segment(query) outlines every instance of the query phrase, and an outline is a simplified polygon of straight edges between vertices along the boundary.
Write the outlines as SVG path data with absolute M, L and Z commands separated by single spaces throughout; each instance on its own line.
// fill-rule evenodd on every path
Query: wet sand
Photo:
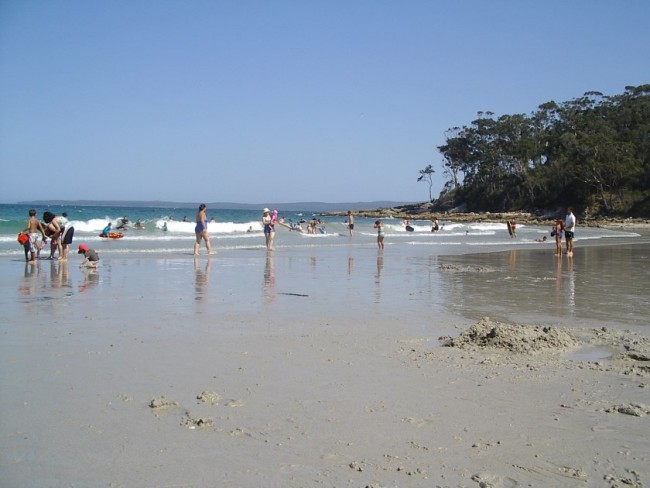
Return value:
M 74 255 L 68 265 L 44 261 L 31 265 L 13 260 L 0 261 L 0 302 L 3 312 L 0 348 L 0 474 L 3 486 L 253 487 L 320 486 L 383 487 L 645 486 L 650 482 L 649 397 L 650 357 L 648 300 L 650 245 L 643 243 L 579 248 L 573 260 L 553 258 L 551 248 L 446 256 L 430 255 L 423 249 L 316 249 L 267 252 L 243 250 L 195 260 L 189 255 L 152 257 L 112 256 L 96 271 L 78 270 Z

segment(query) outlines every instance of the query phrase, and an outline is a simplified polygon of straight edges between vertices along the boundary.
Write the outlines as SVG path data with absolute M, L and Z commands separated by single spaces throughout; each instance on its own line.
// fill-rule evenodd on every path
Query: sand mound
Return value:
M 439 338 L 440 344 L 446 347 L 453 347 L 465 349 L 490 348 L 499 349 L 518 354 L 532 354 L 543 351 L 556 350 L 564 350 L 576 347 L 577 343 L 574 337 L 567 330 L 546 326 L 512 325 L 494 321 L 486 316 L 478 322 L 463 332 L 456 338 L 445 336 Z
M 218 405 L 220 401 L 220 396 L 218 393 L 209 391 L 204 391 L 196 396 L 196 399 L 203 403 L 208 403 L 212 405 Z
M 152 399 L 149 404 L 149 407 L 153 409 L 164 409 L 178 406 L 177 403 L 169 400 L 163 395 Z
M 622 404 L 614 405 L 610 407 L 605 409 L 605 412 L 610 413 L 619 413 L 627 415 L 641 417 L 650 414 L 650 406 L 640 403 L 630 403 L 628 404 Z

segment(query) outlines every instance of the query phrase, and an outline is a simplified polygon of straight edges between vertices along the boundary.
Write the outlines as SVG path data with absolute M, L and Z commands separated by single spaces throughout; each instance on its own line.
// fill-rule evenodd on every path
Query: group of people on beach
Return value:
M 199 207 L 196 217 L 195 235 L 196 239 L 194 246 L 194 256 L 198 256 L 202 242 L 204 243 L 209 255 L 213 253 L 208 230 L 208 225 L 206 212 L 207 206 L 202 202 Z M 273 250 L 273 244 L 275 233 L 275 224 L 278 223 L 278 211 L 271 212 L 269 208 L 264 208 L 261 220 L 265 237 L 266 247 L 269 251 Z M 215 222 L 214 217 L 209 222 Z M 251 227 L 247 232 L 252 232 Z
M 572 207 L 568 207 L 566 218 L 558 220 L 551 235 L 556 237 L 558 249 L 556 254 L 561 255 L 562 251 L 561 241 L 563 236 L 566 240 L 567 250 L 567 256 L 573 256 L 573 239 L 576 220 Z M 196 241 L 194 245 L 194 255 L 197 256 L 203 241 L 209 254 L 213 254 L 209 236 L 206 212 L 206 205 L 202 203 L 199 207 L 196 218 Z M 279 219 L 277 210 L 272 211 L 268 208 L 264 208 L 261 221 L 265 237 L 266 249 L 272 252 L 274 241 L 276 223 L 283 225 L 292 230 L 297 229 L 284 223 L 283 219 Z M 384 247 L 384 226 L 381 220 L 376 220 L 373 227 L 377 230 L 377 245 L 381 251 Z M 354 216 L 351 211 L 347 211 L 347 224 L 349 235 L 353 236 L 354 226 Z M 508 225 L 511 236 L 516 237 L 516 225 L 515 221 L 509 221 Z M 439 231 L 440 227 L 437 219 L 432 219 L 431 232 Z M 310 224 L 314 233 L 318 221 L 314 218 Z M 410 223 L 405 220 L 405 226 L 410 227 Z
M 61 216 L 57 216 L 49 211 L 44 212 L 42 221 L 37 218 L 35 209 L 30 209 L 28 213 L 29 217 L 23 230 L 19 233 L 18 240 L 23 246 L 25 254 L 26 261 L 34 261 L 40 256 L 40 252 L 45 248 L 48 237 L 50 240 L 50 255 L 48 259 L 54 259 L 57 251 L 59 255 L 58 260 L 63 261 L 67 260 L 69 248 L 74 236 L 74 227 L 70 225 L 69 221 L 65 212 Z
M 50 254 L 48 259 L 66 262 L 68 258 L 69 248 L 74 236 L 75 229 L 70 223 L 65 212 L 58 216 L 49 211 L 44 212 L 42 221 L 37 218 L 35 209 L 30 209 L 28 213 L 29 217 L 24 228 L 18 236 L 18 242 L 23 245 L 26 261 L 33 262 L 40 257 L 40 252 L 45 248 L 48 237 L 50 241 Z M 97 253 L 85 244 L 80 244 L 78 254 L 84 254 L 84 259 L 81 266 L 96 267 L 99 260 Z M 58 250 L 58 258 L 54 256 Z
M 384 249 L 384 226 L 381 220 L 376 220 L 373 226 L 373 228 L 377 229 L 377 243 L 379 251 Z M 353 236 L 354 226 L 354 216 L 351 210 L 347 210 L 347 224 L 350 238 Z
M 555 252 L 555 256 L 562 256 L 563 252 L 562 240 L 564 237 L 566 244 L 566 253 L 568 257 L 573 257 L 573 241 L 575 228 L 577 221 L 572 207 L 568 207 L 564 219 L 558 217 L 551 228 L 550 236 L 555 238 L 556 249 Z M 512 238 L 516 238 L 516 222 L 512 220 L 507 221 L 508 232 Z M 543 236 L 543 237 L 536 239 L 537 242 L 547 242 L 547 236 Z
M 567 257 L 573 257 L 573 245 L 574 233 L 577 220 L 573 212 L 573 207 L 567 207 L 567 213 L 564 219 L 558 218 L 553 225 L 551 231 L 551 236 L 555 238 L 556 247 L 555 256 L 562 256 L 563 252 L 562 240 L 564 237 L 566 244 L 566 251 Z
M 70 225 L 65 212 L 59 217 L 48 211 L 43 213 L 43 223 L 37 218 L 35 209 L 29 209 L 29 217 L 25 227 L 18 237 L 18 241 L 24 246 L 26 260 L 35 261 L 46 244 L 47 238 L 51 239 L 49 259 L 53 259 L 57 249 L 59 254 L 58 261 L 67 261 L 69 247 L 74 237 L 74 227 Z M 577 221 L 572 207 L 568 207 L 565 219 L 557 219 L 551 230 L 551 236 L 555 238 L 556 246 L 555 256 L 562 256 L 562 238 L 566 240 L 566 253 L 568 257 L 573 257 L 573 241 L 575 228 Z M 206 210 L 207 205 L 202 202 L 199 206 L 196 216 L 194 256 L 198 256 L 202 242 L 209 254 L 214 254 L 210 240 Z M 264 208 L 261 221 L 265 237 L 266 247 L 269 251 L 273 250 L 276 222 L 286 226 L 291 229 L 282 219 L 278 219 L 278 210 L 272 211 L 268 208 Z M 99 257 L 96 251 L 90 248 L 85 244 L 81 244 L 77 253 L 84 254 L 84 260 L 81 266 L 96 267 L 99 261 Z M 381 251 L 384 247 L 384 227 L 381 220 L 376 220 L 373 227 L 377 230 L 377 245 Z M 354 217 L 351 211 L 347 211 L 347 223 L 349 235 L 353 236 L 354 224 Z M 509 221 L 508 228 L 511 236 L 515 236 L 516 223 Z M 439 227 L 438 220 L 432 220 L 432 232 L 438 231 Z M 315 233 L 316 226 L 319 222 L 314 218 L 312 232 Z M 545 237 L 539 242 L 545 242 Z M 214 218 L 209 222 L 215 222 Z

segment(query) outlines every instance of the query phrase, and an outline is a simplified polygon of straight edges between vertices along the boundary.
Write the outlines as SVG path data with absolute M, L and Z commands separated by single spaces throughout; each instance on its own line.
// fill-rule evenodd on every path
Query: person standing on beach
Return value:
M 36 217 L 36 209 L 29 209 L 29 218 L 22 232 L 28 234 L 29 238 L 29 249 L 30 257 L 29 261 L 34 261 L 40 252 L 40 245 L 38 241 L 38 236 L 40 231 L 43 245 L 46 241 L 46 235 L 44 227 Z
M 275 232 L 275 228 L 273 220 L 270 209 L 264 207 L 263 211 L 262 222 L 265 237 L 266 247 L 268 251 L 272 251 Z
M 573 207 L 568 207 L 564 222 L 565 229 L 564 234 L 565 234 L 567 255 L 569 257 L 573 257 L 573 242 L 575 227 L 577 220 L 573 213 Z
M 564 221 L 561 219 L 557 219 L 555 223 L 551 232 L 551 236 L 555 236 L 556 247 L 556 251 L 554 255 L 562 257 L 562 240 L 564 232 Z
M 349 210 L 348 209 L 347 216 L 347 222 L 350 238 L 353 234 L 354 226 L 354 217 L 351 211 Z
M 75 229 L 70 223 L 66 212 L 63 212 L 61 216 L 58 217 L 58 223 L 62 230 L 61 248 L 59 258 L 60 261 L 67 261 L 69 249 L 70 244 L 72 243 Z
M 57 216 L 51 212 L 47 211 L 43 213 L 43 220 L 46 224 L 45 230 L 50 234 L 51 250 L 49 259 L 54 259 L 55 251 L 58 250 L 59 254 L 59 258 L 58 259 L 63 261 L 67 259 L 69 248 L 73 238 L 74 232 L 74 227 L 70 226 L 67 217 L 67 213 L 64 212 L 61 216 Z
M 46 232 L 50 238 L 50 255 L 48 259 L 52 260 L 56 251 L 58 250 L 60 258 L 62 254 L 61 237 L 63 230 L 56 215 L 49 211 L 43 212 L 43 222 L 45 222 L 45 228 Z
M 196 217 L 196 225 L 195 227 L 196 241 L 194 245 L 194 256 L 198 256 L 202 240 L 204 240 L 205 244 L 208 254 L 212 254 L 211 245 L 208 230 L 208 226 L 206 212 L 206 206 L 203 202 L 199 207 Z
M 384 245 L 384 231 L 383 224 L 380 220 L 376 220 L 375 225 L 374 223 L 374 228 L 377 228 L 377 240 L 378 248 L 383 251 Z

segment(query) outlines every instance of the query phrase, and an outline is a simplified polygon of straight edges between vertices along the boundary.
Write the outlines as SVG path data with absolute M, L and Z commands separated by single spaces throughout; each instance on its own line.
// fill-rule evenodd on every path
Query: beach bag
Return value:
M 17 240 L 19 244 L 24 246 L 28 241 L 29 243 L 29 237 L 28 235 L 23 233 L 19 233 L 17 239 Z

